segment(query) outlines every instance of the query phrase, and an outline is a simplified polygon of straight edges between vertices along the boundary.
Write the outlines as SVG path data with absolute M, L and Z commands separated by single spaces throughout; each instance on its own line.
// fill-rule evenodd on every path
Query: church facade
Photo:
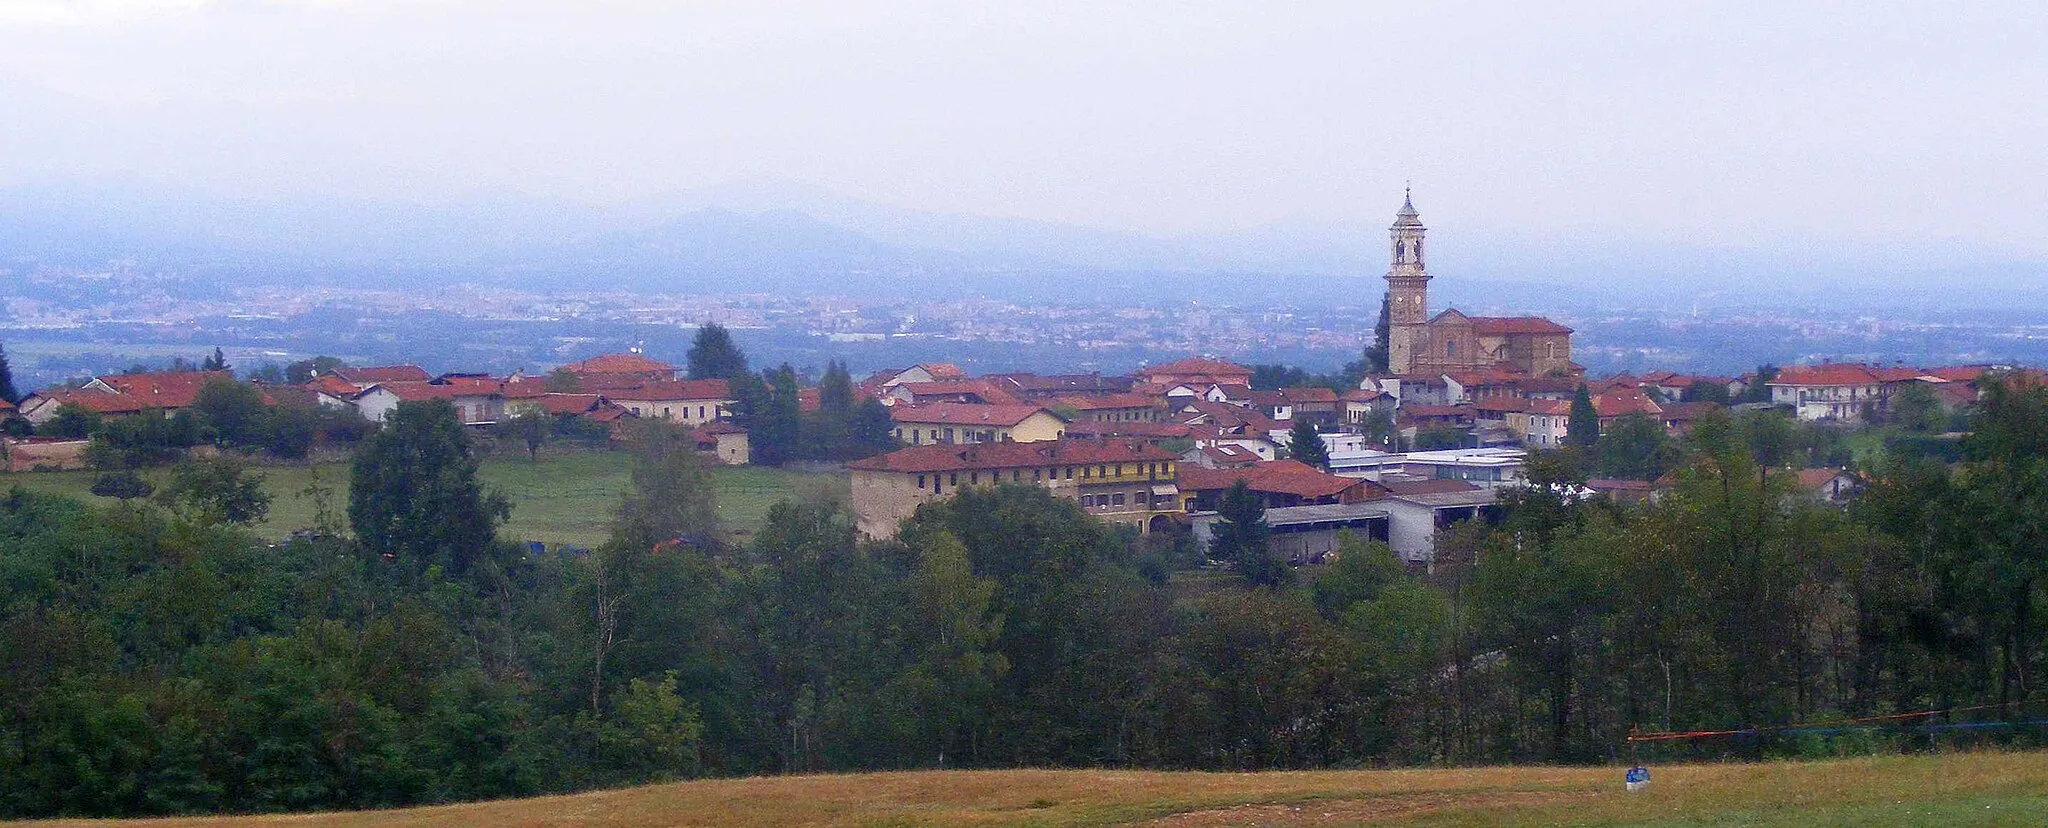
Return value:
M 1390 229 L 1391 265 L 1387 275 L 1388 358 L 1389 372 L 1400 376 L 1474 372 L 1478 371 L 1533 376 L 1577 376 L 1584 371 L 1571 361 L 1571 329 L 1541 317 L 1472 317 L 1450 308 L 1431 317 L 1427 300 L 1428 274 L 1425 256 L 1426 229 L 1412 203 L 1412 194 L 1405 201 Z

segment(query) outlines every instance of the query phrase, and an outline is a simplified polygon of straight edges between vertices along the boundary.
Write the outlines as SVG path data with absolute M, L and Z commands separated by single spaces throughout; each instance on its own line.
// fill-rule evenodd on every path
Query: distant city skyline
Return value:
M 447 204 L 509 196 L 616 205 L 767 179 L 807 182 L 861 200 L 931 211 L 1022 218 L 1161 235 L 1386 220 L 1412 179 L 1418 204 L 1447 236 L 1632 242 L 1786 250 L 1806 243 L 1942 251 L 1978 259 L 2047 257 L 2048 113 L 2037 102 L 2048 81 L 2048 11 L 2035 4 L 1761 4 L 1492 3 L 1108 4 L 510 2 L 474 0 L 0 0 L 0 186 L 123 179 L 257 199 L 329 196 Z

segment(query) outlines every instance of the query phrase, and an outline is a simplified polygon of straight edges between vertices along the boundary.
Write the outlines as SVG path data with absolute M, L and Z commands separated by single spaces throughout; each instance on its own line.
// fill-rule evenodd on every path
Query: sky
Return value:
M 2035 2 L 1140 2 L 656 2 L 649 0 L 0 0 L 0 185 L 86 179 L 131 180 L 243 197 L 340 196 L 436 203 L 514 196 L 612 205 L 764 178 L 811 183 L 859 199 L 929 210 L 1028 218 L 1159 234 L 1223 232 L 1277 223 L 1378 221 L 1390 216 L 1407 181 L 1431 226 L 1525 238 L 1591 238 L 1783 249 L 1809 244 L 1951 248 L 1975 257 L 2048 257 L 2048 5 Z

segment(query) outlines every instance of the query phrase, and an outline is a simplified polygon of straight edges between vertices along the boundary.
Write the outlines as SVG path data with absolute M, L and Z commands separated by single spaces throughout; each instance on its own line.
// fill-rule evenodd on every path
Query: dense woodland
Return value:
M 860 542 L 841 503 L 787 503 L 744 545 L 716 527 L 707 471 L 682 434 L 650 423 L 633 437 L 633 487 L 619 505 L 612 540 L 587 556 L 534 555 L 494 534 L 511 505 L 476 484 L 476 452 L 446 403 L 407 403 L 358 449 L 347 514 L 329 509 L 320 532 L 273 544 L 241 528 L 266 505 L 237 460 L 186 461 L 163 492 L 100 507 L 14 489 L 0 508 L 0 816 L 359 808 L 560 791 L 696 776 L 885 768 L 1079 766 L 1233 769 L 1619 760 L 1630 730 L 1727 729 L 1980 704 L 1975 720 L 2039 718 L 2043 586 L 2048 574 L 2048 389 L 1988 387 L 1956 464 L 1896 452 L 1847 510 L 1802 496 L 1782 469 L 1811 448 L 1778 413 L 1707 418 L 1669 452 L 1676 486 L 1652 506 L 1563 496 L 1600 461 L 1597 448 L 1544 454 L 1531 462 L 1538 485 L 1512 497 L 1502 523 L 1448 529 L 1432 572 L 1411 571 L 1378 545 L 1352 541 L 1329 567 L 1290 569 L 1255 553 L 1263 532 L 1256 507 L 1235 510 L 1215 552 L 1231 566 L 1206 568 L 1185 537 L 1125 535 L 1032 486 L 973 490 L 923 508 L 894 542 Z M 1658 757 L 1752 757 L 1997 740 L 2030 745 L 2040 731 L 2016 727 L 1934 733 L 1910 730 L 1689 740 L 1656 747 Z

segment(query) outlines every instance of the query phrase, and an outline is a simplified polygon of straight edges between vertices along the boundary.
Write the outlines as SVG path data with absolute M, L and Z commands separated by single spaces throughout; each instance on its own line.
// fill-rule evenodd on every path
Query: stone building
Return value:
M 1583 370 L 1571 361 L 1571 329 L 1541 317 L 1470 317 L 1453 308 L 1430 316 L 1426 290 L 1431 277 L 1426 268 L 1425 243 L 1426 232 L 1410 196 L 1405 200 L 1391 228 L 1391 266 L 1387 274 L 1388 358 L 1390 372 L 1397 375 L 1440 375 L 1448 372 L 1505 371 L 1531 376 L 1583 374 Z

